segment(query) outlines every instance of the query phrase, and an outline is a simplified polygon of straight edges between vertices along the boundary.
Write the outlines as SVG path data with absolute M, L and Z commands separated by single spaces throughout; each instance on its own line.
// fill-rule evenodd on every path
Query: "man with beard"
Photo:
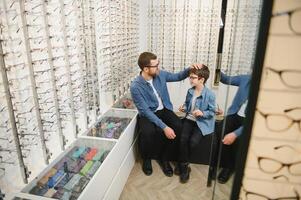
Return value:
M 159 70 L 159 61 L 154 53 L 144 52 L 138 57 L 138 64 L 141 70 L 140 75 L 133 80 L 130 90 L 133 100 L 139 112 L 138 125 L 140 132 L 138 143 L 140 153 L 143 160 L 143 164 L 142 168 L 144 173 L 147 175 L 152 175 L 152 170 L 151 159 L 154 158 L 158 159 L 164 174 L 170 178 L 173 174 L 173 170 L 170 165 L 168 155 L 170 155 L 171 151 L 176 144 L 176 137 L 181 134 L 182 125 L 181 121 L 173 111 L 173 107 L 169 95 L 167 88 L 167 82 L 174 82 L 183 80 L 188 77 L 190 68 L 194 68 L 198 69 L 203 66 L 200 64 L 195 64 L 177 73 L 171 73 L 163 70 Z

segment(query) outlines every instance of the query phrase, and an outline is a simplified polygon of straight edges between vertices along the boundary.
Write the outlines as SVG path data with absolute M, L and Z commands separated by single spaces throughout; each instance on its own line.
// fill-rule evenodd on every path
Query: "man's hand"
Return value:
M 202 64 L 194 63 L 196 64 L 192 64 L 190 68 L 193 69 L 191 68 L 200 69 L 203 67 L 203 64 Z
M 223 144 L 227 145 L 231 145 L 236 139 L 237 137 L 235 133 L 233 132 L 230 133 L 226 135 L 225 136 L 223 140 L 222 139 Z
M 196 117 L 202 117 L 204 115 L 203 112 L 197 109 L 198 110 L 195 110 L 191 113 Z
M 167 126 L 167 127 L 163 129 L 165 136 L 169 139 L 174 139 L 176 137 L 176 133 L 175 135 L 174 130 Z
M 180 113 L 181 112 L 185 112 L 184 105 L 181 105 L 179 108 Z

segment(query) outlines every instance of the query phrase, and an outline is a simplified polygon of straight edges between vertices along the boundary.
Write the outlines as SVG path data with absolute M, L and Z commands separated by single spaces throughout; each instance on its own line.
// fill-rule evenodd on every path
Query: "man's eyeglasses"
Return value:
M 151 68 L 158 68 L 160 63 L 159 61 L 157 65 L 152 65 L 154 66 L 151 65 L 146 67 Z

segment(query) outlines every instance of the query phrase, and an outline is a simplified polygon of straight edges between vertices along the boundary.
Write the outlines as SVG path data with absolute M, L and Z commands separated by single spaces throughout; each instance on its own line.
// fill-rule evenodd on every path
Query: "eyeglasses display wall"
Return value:
M 207 64 L 212 71 L 216 63 L 216 57 L 218 37 L 218 31 L 221 24 L 220 13 L 221 1 L 205 1 L 179 0 L 175 1 L 167 0 L 162 1 L 156 0 L 152 0 L 149 4 L 148 18 L 149 26 L 148 47 L 150 51 L 156 52 L 161 62 L 162 68 L 174 71 L 179 71 L 180 69 L 193 63 L 202 63 Z M 225 71 L 230 70 L 229 63 L 235 63 L 235 66 L 231 66 L 231 73 L 238 74 L 250 72 L 253 58 L 255 52 L 256 36 L 258 26 L 261 4 L 260 0 L 250 2 L 248 1 L 237 1 L 233 0 L 228 2 L 226 17 L 224 42 L 222 62 L 222 69 Z M 239 27 L 240 31 L 235 31 Z
M 108 93 L 113 95 L 113 101 L 115 101 L 127 91 L 128 91 L 130 82 L 138 73 L 137 61 L 138 53 L 138 10 L 139 6 L 137 1 L 116 0 L 112 1 L 106 0 L 98 1 L 94 9 L 95 17 L 95 24 L 97 60 L 99 68 L 100 86 L 100 91 L 106 94 Z
M 229 74 L 235 75 L 240 74 L 250 74 L 252 71 L 256 47 L 257 37 L 259 26 L 260 17 L 262 4 L 262 0 L 251 1 L 230 1 L 230 2 L 227 8 L 224 39 L 223 53 L 222 62 L 222 70 Z
M 6 187 L 18 187 L 20 182 L 26 183 L 36 175 L 38 171 L 52 160 L 74 140 L 80 132 L 87 130 L 88 126 L 95 122 L 100 110 L 100 101 L 104 96 L 103 92 L 110 92 L 114 100 L 127 91 L 131 80 L 137 73 L 136 60 L 138 53 L 138 3 L 134 1 L 118 0 L 114 1 L 52 0 L 48 1 L 38 0 L 3 0 L 0 4 L 1 23 L 0 28 L 0 62 L 1 66 L 0 89 L 0 169 L 1 189 L 8 191 Z M 15 181 L 11 183 L 7 177 L 13 177 Z
M 202 4 L 201 1 L 190 1 L 186 0 L 180 1 L 165 1 L 151 0 L 148 14 L 149 18 L 149 35 L 148 42 L 150 51 L 156 52 L 161 62 L 162 68 L 174 71 L 179 71 L 185 66 L 198 61 L 213 67 L 218 38 L 219 18 L 220 7 L 219 2 L 215 1 L 216 2 Z

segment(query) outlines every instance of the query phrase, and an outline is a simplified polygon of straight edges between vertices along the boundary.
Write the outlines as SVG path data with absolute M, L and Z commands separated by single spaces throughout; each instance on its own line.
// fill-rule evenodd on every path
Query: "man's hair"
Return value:
M 202 78 L 204 78 L 204 84 L 205 84 L 209 77 L 210 73 L 209 69 L 206 65 L 202 65 L 204 66 L 200 69 L 196 69 L 194 68 L 190 69 L 189 74 L 193 74 L 197 75 L 199 79 Z
M 157 56 L 154 54 L 150 52 L 145 52 L 141 53 L 138 59 L 138 65 L 142 71 L 144 68 L 145 67 L 146 67 L 150 65 L 151 60 L 153 60 L 157 59 Z

